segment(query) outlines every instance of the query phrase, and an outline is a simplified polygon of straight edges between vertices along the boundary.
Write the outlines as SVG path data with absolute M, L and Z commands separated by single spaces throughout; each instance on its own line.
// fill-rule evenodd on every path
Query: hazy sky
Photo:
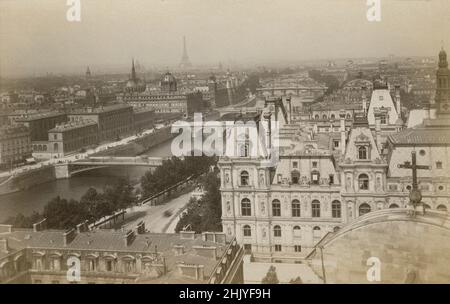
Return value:
M 183 34 L 187 37 L 189 55 L 194 64 L 226 63 L 232 61 L 239 63 L 267 63 L 281 60 L 296 62 L 307 59 L 384 56 L 391 54 L 411 56 L 416 55 L 436 55 L 440 48 L 442 39 L 450 49 L 450 0 L 382 0 L 381 22 L 368 22 L 366 18 L 366 0 L 81 0 L 81 22 L 67 22 L 66 17 L 67 8 L 66 0 L 0 0 L 0 73 L 4 76 L 21 73 L 61 72 L 83 70 L 88 64 L 93 71 L 109 66 L 119 67 L 128 65 L 133 55 L 147 67 L 177 65 L 181 57 Z

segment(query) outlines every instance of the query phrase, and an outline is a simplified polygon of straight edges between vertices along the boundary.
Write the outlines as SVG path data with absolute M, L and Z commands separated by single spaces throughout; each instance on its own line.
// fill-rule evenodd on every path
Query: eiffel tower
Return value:
M 183 37 L 183 53 L 180 65 L 181 68 L 187 68 L 192 67 L 192 65 L 189 58 L 187 51 L 186 43 L 186 39 L 184 35 Z

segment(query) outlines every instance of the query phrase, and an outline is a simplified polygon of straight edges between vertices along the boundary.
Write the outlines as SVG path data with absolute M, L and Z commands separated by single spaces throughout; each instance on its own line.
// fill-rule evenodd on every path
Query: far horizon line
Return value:
M 134 58 L 140 65 L 144 66 L 144 71 L 139 71 L 145 73 L 154 71 L 169 70 L 176 72 L 184 71 L 185 72 L 194 71 L 198 69 L 218 69 L 220 63 L 224 70 L 231 68 L 236 68 L 239 64 L 243 68 L 258 68 L 263 67 L 270 68 L 274 65 L 284 65 L 280 68 L 286 68 L 293 65 L 305 65 L 308 63 L 331 62 L 349 60 L 378 60 L 395 58 L 399 59 L 412 58 L 434 58 L 438 55 L 399 55 L 391 54 L 382 56 L 348 57 L 338 57 L 307 59 L 303 59 L 298 61 L 288 60 L 284 60 L 272 61 L 268 60 L 263 62 L 241 62 L 219 61 L 215 63 L 192 64 L 192 68 L 187 69 L 180 68 L 179 64 L 152 64 L 144 63 L 135 56 L 131 56 L 130 60 Z M 35 72 L 29 72 L 9 73 L 3 76 L 0 69 L 0 79 L 16 79 L 51 76 L 80 76 L 84 75 L 88 66 L 90 71 L 94 76 L 107 75 L 117 75 L 128 74 L 132 64 L 123 64 L 88 64 L 83 66 L 79 65 L 75 66 L 58 67 L 54 67 L 47 71 Z M 98 71 L 100 69 L 111 70 L 109 71 Z M 29 68 L 24 68 L 27 70 L 34 70 Z M 98 74 L 96 75 L 96 69 Z

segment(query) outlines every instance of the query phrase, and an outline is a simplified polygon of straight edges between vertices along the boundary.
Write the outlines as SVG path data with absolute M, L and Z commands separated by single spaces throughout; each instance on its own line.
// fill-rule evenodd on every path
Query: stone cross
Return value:
M 416 153 L 417 152 L 413 151 L 411 152 L 412 158 L 412 162 L 407 161 L 403 164 L 399 164 L 397 168 L 411 169 L 412 171 L 413 182 L 412 183 L 412 188 L 410 192 L 410 202 L 413 206 L 414 208 L 421 202 L 421 198 L 422 198 L 420 190 L 418 188 L 417 174 L 417 170 L 422 169 L 430 169 L 430 167 L 428 166 L 421 165 L 417 165 L 416 158 Z

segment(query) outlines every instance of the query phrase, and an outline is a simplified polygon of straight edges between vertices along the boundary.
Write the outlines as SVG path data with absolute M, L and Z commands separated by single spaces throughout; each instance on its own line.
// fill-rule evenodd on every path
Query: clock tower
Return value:
M 437 110 L 437 115 L 446 115 L 444 116 L 450 115 L 450 72 L 448 68 L 447 54 L 443 48 L 439 54 L 439 60 L 438 69 L 436 73 L 436 84 L 437 86 L 435 99 Z

